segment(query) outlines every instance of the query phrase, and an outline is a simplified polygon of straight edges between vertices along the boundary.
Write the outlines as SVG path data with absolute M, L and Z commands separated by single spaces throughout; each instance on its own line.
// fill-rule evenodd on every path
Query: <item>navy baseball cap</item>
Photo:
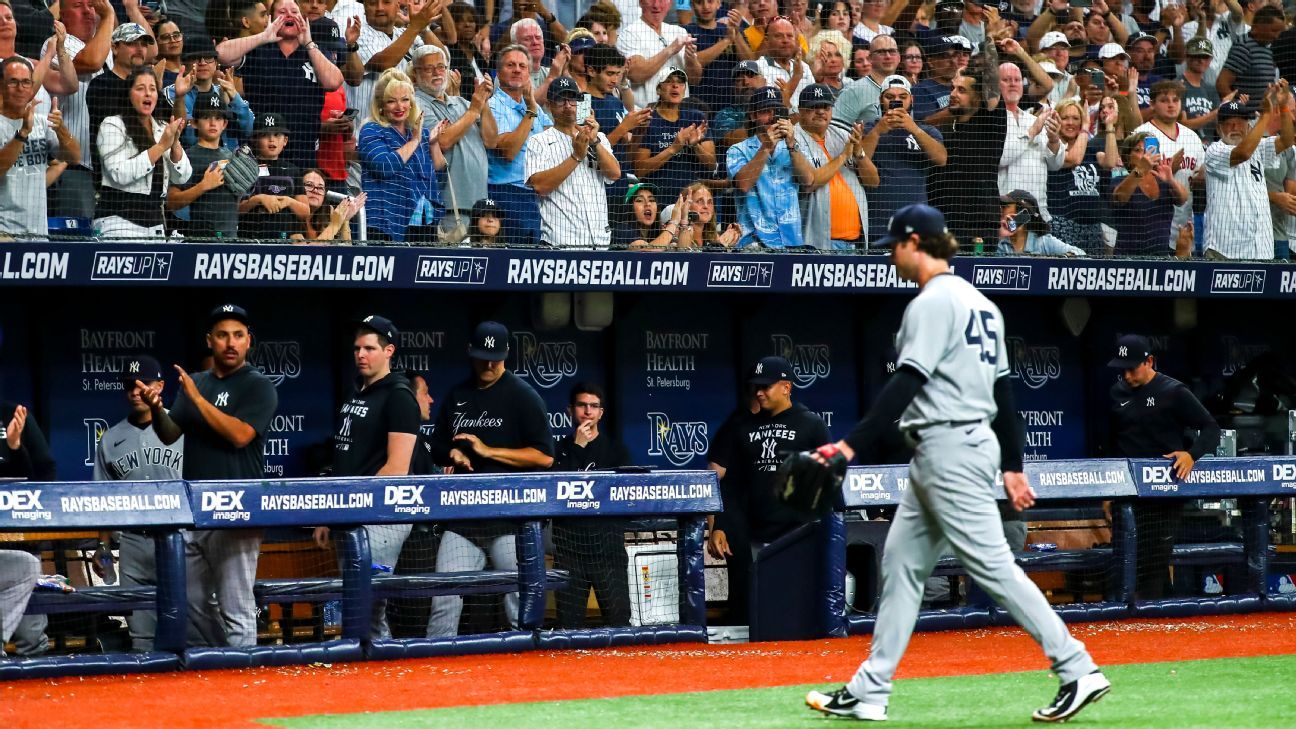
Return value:
M 275 113 L 264 113 L 256 116 L 253 131 L 253 136 L 264 133 L 276 133 L 289 134 L 289 127 L 286 118 L 279 114 Z
M 955 49 L 949 37 L 936 35 L 932 35 L 923 41 L 922 48 L 925 55 L 930 56 L 951 52 Z
M 815 83 L 805 87 L 799 95 L 799 108 L 810 109 L 832 107 L 835 101 L 833 88 L 827 85 Z
M 250 328 L 250 319 L 246 310 L 238 305 L 232 304 L 223 304 L 212 309 L 208 317 L 208 327 L 209 329 L 220 321 L 229 320 L 235 320 Z
M 759 65 L 755 61 L 749 60 L 744 60 L 736 64 L 731 72 L 731 76 L 736 76 L 742 73 L 758 76 L 762 76 Z
M 147 355 L 139 355 L 128 358 L 123 365 L 120 375 L 121 380 L 128 383 L 138 380 L 145 382 L 157 381 L 163 379 L 160 365 L 156 359 Z
M 1108 366 L 1120 369 L 1130 369 L 1136 367 L 1144 361 L 1152 354 L 1149 340 L 1144 336 L 1133 334 L 1127 334 L 1118 338 L 1115 357 L 1109 361 Z
M 553 80 L 548 88 L 547 97 L 550 102 L 562 99 L 574 99 L 578 100 L 583 97 L 583 93 L 574 79 L 566 76 L 562 76 Z
M 749 383 L 760 386 L 767 386 L 783 380 L 791 380 L 793 376 L 793 370 L 789 361 L 783 357 L 775 356 L 767 356 L 762 358 L 757 362 L 748 379 Z
M 596 43 L 595 39 L 591 36 L 581 36 L 569 41 L 569 46 L 572 54 L 582 53 L 593 47 Z
M 468 353 L 471 358 L 488 361 L 502 361 L 507 358 L 509 333 L 507 328 L 501 323 L 493 321 L 482 321 L 475 329 L 469 345 Z
M 484 198 L 475 202 L 471 210 L 470 217 L 474 221 L 487 215 L 491 215 L 498 218 L 503 217 L 500 206 L 491 198 Z
M 756 89 L 751 93 L 748 104 L 748 113 L 772 109 L 780 109 L 784 108 L 783 98 L 779 89 L 771 86 L 767 86 Z
M 1217 112 L 1217 121 L 1236 118 L 1250 120 L 1254 117 L 1254 113 L 1250 110 L 1246 104 L 1236 101 L 1233 101 L 1220 105 Z
M 389 342 L 394 343 L 399 335 L 399 331 L 391 320 L 378 314 L 366 316 L 357 320 L 356 323 L 358 326 L 370 329 L 389 340 Z
M 1125 44 L 1126 49 L 1131 48 L 1135 43 L 1146 41 L 1152 43 L 1154 47 L 1160 47 L 1160 41 L 1156 36 L 1145 33 L 1140 33 L 1129 38 Z
M 192 111 L 192 115 L 195 119 L 201 116 L 215 115 L 228 118 L 230 114 L 229 108 L 218 90 L 208 92 L 198 92 L 195 97 Z
M 945 216 L 936 208 L 923 204 L 912 204 L 901 208 L 890 218 L 887 234 L 873 243 L 878 246 L 892 246 L 914 234 L 925 236 L 939 235 L 946 232 Z

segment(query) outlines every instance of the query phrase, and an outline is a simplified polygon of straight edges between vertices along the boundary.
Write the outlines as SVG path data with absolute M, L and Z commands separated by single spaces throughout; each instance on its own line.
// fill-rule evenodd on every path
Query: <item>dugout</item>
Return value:
M 233 301 L 249 309 L 257 342 L 250 359 L 274 380 L 281 402 L 266 441 L 267 478 L 290 478 L 317 474 L 334 424 L 335 403 L 350 374 L 348 319 L 380 311 L 402 328 L 396 365 L 430 375 L 434 398 L 467 373 L 463 346 L 475 321 L 496 317 L 513 332 L 508 367 L 535 386 L 546 401 L 555 435 L 570 432 L 566 392 L 578 380 L 603 381 L 610 389 L 606 429 L 625 440 L 635 461 L 662 468 L 702 468 L 713 431 L 738 402 L 740 374 L 760 355 L 787 355 L 797 371 L 795 399 L 821 414 L 838 437 L 859 417 L 893 366 L 892 337 L 913 287 L 898 280 L 884 257 L 810 254 L 724 253 L 665 254 L 363 247 L 343 248 L 192 244 L 137 247 L 98 243 L 23 244 L 0 260 L 11 303 L 0 317 L 0 367 L 6 399 L 28 402 L 50 439 L 61 479 L 88 479 L 95 439 L 124 413 L 116 370 L 125 354 L 148 350 L 164 362 L 196 368 L 202 355 L 201 320 L 213 305 Z M 1005 310 L 1017 401 L 1026 421 L 1028 458 L 1053 460 L 1104 455 L 1106 391 L 1115 374 L 1104 366 L 1119 332 L 1148 333 L 1161 351 L 1161 368 L 1205 395 L 1233 392 L 1224 409 L 1250 408 L 1232 415 L 1242 454 L 1281 451 L 1283 395 L 1293 343 L 1283 328 L 1272 325 L 1292 315 L 1296 281 L 1286 265 L 1148 261 L 955 258 L 955 267 Z M 1265 398 L 1248 370 L 1259 358 L 1274 385 Z

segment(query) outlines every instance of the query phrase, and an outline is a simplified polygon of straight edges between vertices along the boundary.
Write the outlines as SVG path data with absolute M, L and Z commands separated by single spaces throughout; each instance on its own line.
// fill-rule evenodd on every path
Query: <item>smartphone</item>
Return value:
M 576 113 L 576 124 L 584 124 L 591 114 L 592 110 L 592 99 L 590 94 L 585 93 L 577 104 Z
M 1154 136 L 1149 136 L 1144 139 L 1144 150 L 1147 155 L 1160 154 L 1160 141 L 1158 137 Z
M 893 99 L 888 102 L 888 110 L 903 109 L 903 101 L 897 99 Z
M 358 115 L 358 110 L 353 108 L 348 108 L 343 111 L 340 118 L 347 120 L 351 120 L 355 119 Z
M 1089 73 L 1090 77 L 1090 82 L 1091 84 L 1100 88 L 1105 88 L 1105 75 L 1103 69 L 1091 69 Z

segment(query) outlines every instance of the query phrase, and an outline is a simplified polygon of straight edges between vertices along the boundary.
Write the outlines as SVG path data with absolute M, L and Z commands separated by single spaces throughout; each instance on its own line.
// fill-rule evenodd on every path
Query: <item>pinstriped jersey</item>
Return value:
M 170 446 L 163 444 L 151 426 L 138 427 L 127 419 L 123 419 L 103 433 L 97 446 L 93 474 L 93 480 L 163 480 L 180 479 L 182 473 L 184 441 L 183 436 Z
M 928 380 L 901 416 L 900 428 L 906 430 L 938 423 L 992 419 L 997 411 L 993 391 L 995 380 L 1009 373 L 1002 315 L 998 308 L 964 279 L 950 273 L 934 276 L 906 308 L 897 341 L 899 366 L 909 365 L 925 375 Z

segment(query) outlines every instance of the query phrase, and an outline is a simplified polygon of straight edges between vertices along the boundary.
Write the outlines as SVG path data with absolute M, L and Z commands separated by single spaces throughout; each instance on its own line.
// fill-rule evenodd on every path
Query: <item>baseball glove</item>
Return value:
M 776 494 L 781 501 L 789 507 L 810 517 L 821 516 L 832 508 L 845 477 L 848 463 L 846 458 L 835 445 L 828 444 L 813 451 L 803 451 L 789 455 L 778 468 L 775 479 Z M 828 462 L 822 463 L 815 458 L 816 453 Z
M 259 164 L 248 147 L 244 146 L 232 155 L 223 170 L 224 174 L 225 187 L 236 197 L 241 197 L 249 193 L 258 179 L 259 171 Z

